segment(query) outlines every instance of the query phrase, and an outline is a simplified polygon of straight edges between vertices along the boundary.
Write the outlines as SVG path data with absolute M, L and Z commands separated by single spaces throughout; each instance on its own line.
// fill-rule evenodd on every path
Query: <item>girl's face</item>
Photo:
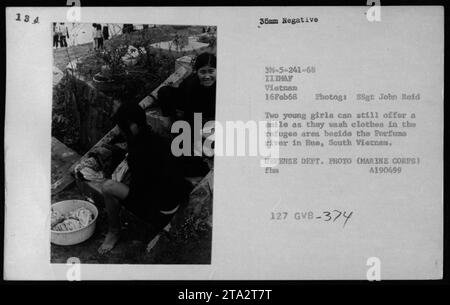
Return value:
M 199 78 L 200 82 L 201 85 L 207 87 L 208 87 L 214 84 L 216 80 L 216 68 L 208 66 L 204 66 L 199 69 L 198 68 L 197 74 Z

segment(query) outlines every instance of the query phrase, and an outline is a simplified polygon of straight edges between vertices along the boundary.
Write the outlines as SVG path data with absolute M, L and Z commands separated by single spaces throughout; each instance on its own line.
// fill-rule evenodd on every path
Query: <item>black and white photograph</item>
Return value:
M 53 7 L 6 7 L 5 178 L 4 277 L 9 280 L 92 281 L 153 281 L 178 281 L 184 286 L 163 297 L 199 304 L 225 300 L 270 300 L 283 293 L 258 284 L 263 281 L 357 281 L 442 280 L 445 275 L 445 252 L 444 173 L 444 6 L 395 6 L 362 3 L 349 6 L 161 6 L 106 3 L 96 6 L 84 2 Z M 223 290 L 203 288 L 202 283 L 240 281 L 244 289 L 230 285 Z M 198 281 L 198 287 L 188 287 L 187 281 Z
M 210 25 L 184 25 L 93 23 L 67 23 L 55 22 L 51 25 L 53 36 L 48 46 L 53 48 L 53 77 L 51 143 L 51 231 L 51 263 L 66 263 L 69 258 L 77 258 L 83 264 L 211 264 L 214 155 L 194 154 L 196 144 L 181 143 L 184 154 L 177 153 L 173 143 L 178 133 L 171 131 L 174 122 L 186 122 L 193 128 L 195 114 L 201 114 L 201 124 L 215 119 L 216 88 L 216 65 L 217 27 Z

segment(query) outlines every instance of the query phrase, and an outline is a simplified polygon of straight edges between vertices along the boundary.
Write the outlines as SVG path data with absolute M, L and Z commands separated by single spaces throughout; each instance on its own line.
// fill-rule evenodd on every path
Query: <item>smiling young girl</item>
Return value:
M 167 86 L 160 88 L 158 92 L 158 100 L 164 116 L 168 117 L 171 123 L 177 120 L 183 120 L 189 123 L 194 133 L 194 113 L 201 114 L 202 118 L 202 127 L 206 122 L 215 120 L 216 82 L 216 57 L 214 54 L 205 52 L 197 56 L 193 68 L 193 73 L 182 82 L 178 88 Z M 191 153 L 192 157 L 188 156 L 184 156 L 180 157 L 180 161 L 184 164 L 184 174 L 187 176 L 201 176 L 205 174 L 209 171 L 209 167 L 203 162 L 203 158 L 195 157 L 193 150 Z M 198 151 L 199 147 L 194 148 L 195 144 L 195 136 L 192 132 L 193 143 L 192 150 L 196 149 Z
M 211 53 L 201 53 L 196 59 L 193 68 L 193 73 L 182 82 L 178 88 L 166 86 L 161 88 L 158 92 L 158 99 L 162 109 L 164 116 L 168 116 L 173 119 L 183 119 L 193 124 L 193 117 L 194 113 L 202 113 L 203 123 L 207 121 L 215 119 L 216 78 L 216 56 Z

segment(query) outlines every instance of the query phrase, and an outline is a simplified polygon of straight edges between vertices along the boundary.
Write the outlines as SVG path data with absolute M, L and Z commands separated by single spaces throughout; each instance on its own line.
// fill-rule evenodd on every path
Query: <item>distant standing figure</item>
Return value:
M 94 50 L 97 50 L 98 48 L 98 41 L 96 35 L 97 37 L 97 24 L 95 23 L 92 24 L 93 29 L 92 30 L 93 46 Z
M 104 40 L 108 40 L 109 38 L 109 29 L 107 25 L 103 26 L 103 36 Z
M 59 40 L 58 28 L 59 28 L 56 23 L 53 23 L 53 46 L 55 49 L 58 48 Z
M 96 36 L 98 40 L 98 49 L 103 49 L 103 37 L 102 28 L 101 24 L 97 24 Z
M 125 34 L 130 33 L 134 31 L 134 27 L 133 24 L 124 24 L 123 27 L 122 32 Z
M 60 41 L 61 47 L 68 47 L 66 37 L 69 38 L 68 28 L 67 27 L 64 23 L 60 23 Z

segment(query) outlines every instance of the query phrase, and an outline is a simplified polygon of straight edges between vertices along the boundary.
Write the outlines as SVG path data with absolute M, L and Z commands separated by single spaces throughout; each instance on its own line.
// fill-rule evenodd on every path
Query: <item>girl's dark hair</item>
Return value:
M 162 113 L 165 116 L 174 115 L 176 112 L 176 107 L 174 101 L 177 101 L 181 99 L 178 88 L 177 88 L 170 86 L 163 86 L 158 90 L 157 95 L 157 99 L 158 103 L 161 107 Z
M 216 57 L 214 54 L 207 52 L 206 52 L 197 56 L 194 66 L 194 70 L 198 71 L 201 67 L 208 66 L 215 68 L 216 68 Z
M 128 128 L 132 123 L 136 123 L 140 129 L 146 126 L 146 118 L 145 111 L 139 105 L 131 103 L 124 103 L 119 107 L 117 111 L 113 116 L 113 121 L 123 130 L 128 130 Z

